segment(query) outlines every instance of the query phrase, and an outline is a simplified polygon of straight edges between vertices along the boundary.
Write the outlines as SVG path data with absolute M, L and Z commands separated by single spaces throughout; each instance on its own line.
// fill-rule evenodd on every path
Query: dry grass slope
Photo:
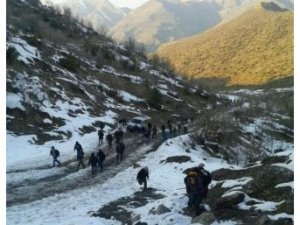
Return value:
M 293 64 L 294 64 L 293 54 L 294 50 L 293 37 L 293 13 L 289 11 L 283 12 L 278 12 L 268 11 L 257 7 L 248 11 L 236 19 L 227 23 L 210 30 L 200 35 L 166 44 L 161 46 L 157 51 L 158 55 L 169 60 L 174 66 L 177 71 L 191 77 L 230 77 L 228 85 L 253 85 L 266 83 L 271 80 L 289 76 L 293 76 L 294 70 Z

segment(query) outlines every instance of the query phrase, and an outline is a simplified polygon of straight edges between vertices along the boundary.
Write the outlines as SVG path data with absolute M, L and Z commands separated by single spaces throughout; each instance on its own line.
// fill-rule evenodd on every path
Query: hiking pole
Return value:
M 187 194 L 183 194 L 183 196 L 178 199 L 181 199 L 185 197 L 189 197 L 188 196 Z
M 185 188 L 179 188 L 175 190 L 181 190 L 186 188 L 184 187 Z

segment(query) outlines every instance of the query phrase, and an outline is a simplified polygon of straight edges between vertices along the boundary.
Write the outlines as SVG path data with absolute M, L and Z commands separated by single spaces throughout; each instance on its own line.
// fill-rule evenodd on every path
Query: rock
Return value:
M 162 204 L 160 205 L 155 209 L 152 209 L 148 212 L 150 213 L 148 214 L 159 215 L 166 213 L 171 212 L 171 210 Z
M 206 213 L 203 213 L 200 215 L 192 219 L 192 223 L 199 223 L 203 225 L 208 225 L 212 224 L 215 220 L 215 218 L 214 214 L 209 212 L 204 212 Z
M 264 165 L 263 167 L 259 167 L 254 170 L 252 170 L 250 176 L 254 178 L 243 187 L 243 191 L 248 195 L 254 198 L 261 199 L 268 201 L 273 201 L 277 202 L 289 199 L 291 199 L 292 193 L 291 195 L 290 189 L 285 190 L 281 188 L 275 188 L 276 185 L 283 183 L 289 182 L 294 180 L 294 176 L 293 171 L 283 167 L 276 166 L 272 166 Z
M 262 161 L 262 163 L 266 165 L 266 164 L 270 164 L 269 165 L 271 164 L 278 163 L 284 163 L 290 158 L 287 156 L 267 156 L 269 157 L 265 157 Z
M 262 215 L 259 219 L 258 218 L 257 225 L 265 225 L 269 223 L 270 222 L 270 218 L 266 215 Z
M 134 225 L 149 225 L 147 223 L 143 222 L 139 222 Z
M 274 153 L 284 152 L 285 150 L 281 148 L 278 148 L 274 150 Z
M 134 163 L 133 166 L 133 168 L 137 168 L 141 167 L 138 163 Z
M 178 163 L 182 163 L 186 162 L 191 161 L 191 158 L 188 156 L 183 155 L 181 156 L 177 156 L 169 157 L 164 161 L 167 163 L 174 163 L 172 162 Z
M 140 220 L 140 215 L 131 214 L 131 218 L 130 219 L 129 224 L 134 224 Z
M 216 206 L 216 210 L 221 209 L 227 208 L 231 208 L 235 206 L 243 201 L 245 197 L 244 193 L 238 192 L 234 193 L 234 194 L 219 198 L 217 201 Z

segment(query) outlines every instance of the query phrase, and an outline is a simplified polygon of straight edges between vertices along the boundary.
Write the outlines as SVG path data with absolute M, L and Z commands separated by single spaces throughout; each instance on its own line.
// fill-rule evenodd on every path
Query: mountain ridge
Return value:
M 78 1 L 70 0 L 66 0 L 56 5 L 63 9 L 67 7 L 71 10 L 72 14 L 82 20 L 87 24 L 91 24 L 95 30 L 107 29 L 112 26 L 113 26 L 119 21 L 123 19 L 130 11 L 128 8 L 119 8 L 115 6 L 108 0 L 99 0 L 101 1 L 93 0 L 76 0 Z
M 187 36 L 196 34 L 208 28 L 215 26 L 221 19 L 218 13 L 218 7 L 216 4 L 203 2 L 190 2 L 158 0 L 152 0 L 147 2 L 143 5 L 132 11 L 122 20 L 113 27 L 110 32 L 115 40 L 124 41 L 129 37 L 133 37 L 138 43 L 143 43 L 149 51 L 152 51 L 158 47 L 161 43 Z M 198 22 L 202 20 L 202 24 Z
M 259 84 L 267 82 L 275 78 L 279 78 L 293 75 L 293 15 L 291 11 L 279 12 L 269 11 L 262 8 L 252 8 L 236 19 L 218 26 L 201 34 L 188 38 L 163 45 L 157 50 L 157 54 L 169 60 L 175 67 L 177 71 L 190 77 L 215 77 L 230 78 L 229 85 L 241 84 L 245 85 L 252 84 Z

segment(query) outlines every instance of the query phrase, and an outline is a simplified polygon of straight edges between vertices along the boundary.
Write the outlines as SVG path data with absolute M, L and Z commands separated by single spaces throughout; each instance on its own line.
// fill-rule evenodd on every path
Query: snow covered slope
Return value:
M 208 200 L 203 203 L 207 211 L 214 214 L 217 218 L 212 224 L 239 224 L 244 221 L 246 225 L 247 217 L 241 219 L 241 215 L 246 215 L 253 208 L 256 213 L 256 220 L 264 215 L 268 215 L 269 220 L 279 220 L 293 218 L 291 214 L 280 214 L 278 208 L 286 201 L 273 201 L 249 197 L 245 187 L 257 179 L 257 174 L 249 175 L 228 179 L 222 170 L 233 171 L 232 174 L 255 169 L 264 170 L 260 163 L 248 168 L 230 165 L 221 159 L 209 156 L 200 146 L 192 147 L 192 142 L 187 134 L 164 142 L 155 152 L 147 153 L 151 145 L 142 146 L 133 155 L 144 155 L 143 159 L 136 162 L 133 166 L 129 166 L 115 176 L 109 178 L 103 183 L 94 183 L 93 185 L 61 193 L 27 204 L 11 206 L 7 210 L 8 224 L 76 224 L 80 223 L 87 224 L 124 224 L 129 221 L 138 222 L 145 222 L 150 225 L 159 224 L 177 224 L 186 225 L 191 224 L 191 218 L 185 211 L 187 203 L 183 180 L 185 175 L 183 171 L 190 167 L 196 166 L 201 162 L 205 164 L 205 168 L 214 175 Z M 218 194 L 220 199 L 232 195 L 237 192 L 241 193 L 246 196 L 239 204 L 236 210 L 240 215 L 235 216 L 228 214 L 226 219 L 222 219 L 222 216 L 214 205 L 217 202 L 211 202 Z M 146 192 L 142 193 L 136 179 L 136 175 L 142 166 L 148 166 L 150 171 L 149 188 Z M 290 163 L 273 164 L 273 172 L 277 171 L 276 168 L 287 167 L 292 172 L 294 164 Z M 184 162 L 167 162 L 170 157 L 186 156 L 188 160 Z M 89 175 L 89 168 L 77 173 L 79 177 L 89 176 L 89 179 L 98 179 Z M 11 174 L 15 182 L 21 182 L 33 175 L 18 177 Z M 285 181 L 279 181 L 275 188 L 289 186 L 293 189 L 293 182 L 285 185 Z M 108 167 L 105 172 L 109 173 L 118 168 L 119 166 Z M 161 213 L 158 209 L 162 205 L 167 208 L 167 212 Z M 291 154 L 291 150 L 276 155 L 281 156 Z M 98 174 L 99 179 L 106 179 L 104 174 Z M 49 170 L 48 176 L 59 172 Z M 223 196 L 218 189 L 221 184 Z M 71 178 L 66 177 L 63 179 L 75 179 L 75 177 Z M 256 203 L 250 205 L 250 200 Z M 10 178 L 8 182 L 13 182 Z

